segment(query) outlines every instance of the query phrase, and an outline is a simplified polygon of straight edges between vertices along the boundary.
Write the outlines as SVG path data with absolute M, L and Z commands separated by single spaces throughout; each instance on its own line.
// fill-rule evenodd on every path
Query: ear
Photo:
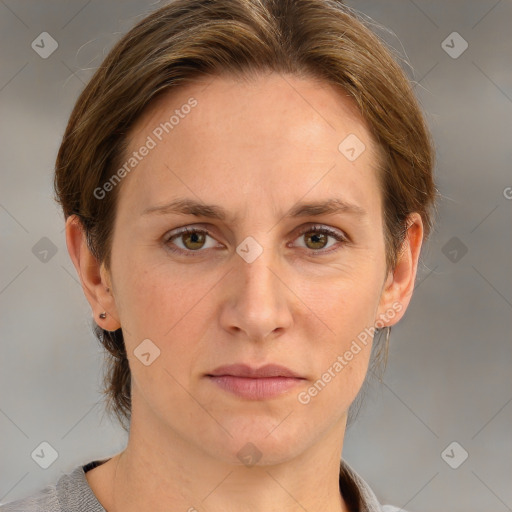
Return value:
M 402 318 L 410 302 L 414 289 L 418 263 L 423 237 L 423 225 L 421 217 L 418 213 L 412 213 L 408 218 L 408 229 L 394 269 L 390 270 L 387 276 L 383 287 L 375 321 L 378 320 L 381 327 L 394 325 Z
M 104 265 L 99 263 L 89 249 L 87 243 L 84 229 L 79 219 L 76 215 L 70 215 L 66 222 L 66 242 L 69 254 L 79 276 L 84 293 L 92 309 L 94 319 L 99 327 L 108 331 L 115 331 L 121 326 L 118 319 L 119 318 L 113 294 L 110 276 Z M 98 315 L 104 311 L 106 314 L 106 319 L 101 319 Z

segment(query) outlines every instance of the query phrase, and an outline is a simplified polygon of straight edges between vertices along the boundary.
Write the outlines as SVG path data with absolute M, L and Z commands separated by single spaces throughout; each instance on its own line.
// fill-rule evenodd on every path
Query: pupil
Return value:
M 191 248 L 198 248 L 197 244 L 201 245 L 205 241 L 201 239 L 205 236 L 203 234 L 199 233 L 195 232 L 197 233 L 190 233 L 186 234 L 185 238 L 187 238 L 189 244 L 193 244 Z
M 322 239 L 321 241 L 322 238 L 324 243 L 323 245 L 321 245 L 320 249 L 324 245 L 325 245 L 325 242 L 326 235 L 322 233 L 316 233 L 318 234 L 314 234 L 309 237 L 313 243 L 314 244 L 322 244 Z

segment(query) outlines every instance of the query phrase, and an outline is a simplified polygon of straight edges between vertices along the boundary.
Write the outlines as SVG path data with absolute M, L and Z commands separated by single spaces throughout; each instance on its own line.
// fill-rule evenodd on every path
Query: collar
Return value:
M 382 512 L 382 508 L 375 495 L 369 486 L 359 475 L 354 469 L 353 470 L 343 458 L 340 462 L 340 475 L 339 479 L 340 491 L 350 511 L 351 512 Z
M 345 460 L 340 460 L 340 471 L 339 482 L 340 492 L 349 508 L 350 512 L 382 512 L 382 508 L 373 492 L 369 486 Z M 110 459 L 105 459 L 92 461 L 75 469 L 75 473 L 88 493 L 91 499 L 97 502 L 98 510 L 103 510 L 89 486 L 85 476 L 86 472 L 104 463 Z

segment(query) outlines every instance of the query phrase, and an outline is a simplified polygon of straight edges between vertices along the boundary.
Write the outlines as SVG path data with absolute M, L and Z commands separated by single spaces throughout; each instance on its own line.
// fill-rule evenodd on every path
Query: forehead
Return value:
M 130 196 L 140 212 L 148 207 L 186 195 L 210 202 L 236 203 L 236 197 L 241 205 L 248 201 L 299 199 L 308 193 L 310 200 L 333 194 L 333 187 L 353 202 L 374 203 L 378 194 L 377 169 L 378 153 L 368 128 L 353 101 L 340 90 L 322 81 L 272 73 L 249 79 L 242 79 L 229 76 L 204 77 L 166 92 L 153 101 L 136 123 L 129 135 L 127 157 L 152 140 L 152 148 L 125 179 L 123 195 Z M 354 151 L 348 154 L 346 141 L 360 155 L 353 160 Z

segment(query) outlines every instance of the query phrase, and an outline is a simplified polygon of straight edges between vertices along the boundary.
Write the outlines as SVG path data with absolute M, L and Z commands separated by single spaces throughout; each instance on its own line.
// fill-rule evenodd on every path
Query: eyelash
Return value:
M 200 253 L 206 251 L 203 249 L 199 249 L 195 251 L 191 250 L 184 250 L 180 248 L 174 248 L 169 245 L 171 241 L 185 234 L 196 233 L 202 233 L 206 234 L 212 238 L 215 238 L 207 228 L 195 228 L 185 227 L 178 232 L 173 234 L 165 239 L 165 244 L 170 251 L 174 253 L 179 253 L 187 256 L 195 257 L 196 253 Z M 344 245 L 348 243 L 349 239 L 336 230 L 325 226 L 313 225 L 314 226 L 309 226 L 300 231 L 296 238 L 298 238 L 308 233 L 316 232 L 315 233 L 325 234 L 334 238 Z M 323 250 L 306 249 L 314 256 L 321 256 L 338 250 L 342 247 L 336 247 L 338 248 Z

